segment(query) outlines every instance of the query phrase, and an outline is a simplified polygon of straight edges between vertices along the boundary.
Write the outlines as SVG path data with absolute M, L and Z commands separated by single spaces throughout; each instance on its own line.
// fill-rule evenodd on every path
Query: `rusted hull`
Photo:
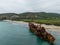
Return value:
M 39 32 L 37 32 L 37 29 L 32 27 L 29 22 L 29 27 L 31 32 L 32 32 L 36 35 L 44 40 L 49 41 L 47 42 L 52 43 L 56 40 L 55 39 L 52 35 L 47 32 L 48 36 L 47 34 L 47 39 L 45 36 L 45 38 L 41 36 Z

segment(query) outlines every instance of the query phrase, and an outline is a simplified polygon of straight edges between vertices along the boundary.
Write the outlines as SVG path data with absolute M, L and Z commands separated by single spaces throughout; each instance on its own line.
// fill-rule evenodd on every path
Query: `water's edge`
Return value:
M 39 38 L 29 31 L 28 24 L 19 23 L 11 22 L 0 21 L 0 45 L 50 45 L 50 44 L 43 40 Z M 53 35 L 56 39 L 54 43 L 54 45 L 60 45 L 60 32 L 58 31 L 53 31 L 52 29 L 50 30 L 47 29 L 47 31 Z M 56 30 L 57 30 L 57 29 L 56 28 Z

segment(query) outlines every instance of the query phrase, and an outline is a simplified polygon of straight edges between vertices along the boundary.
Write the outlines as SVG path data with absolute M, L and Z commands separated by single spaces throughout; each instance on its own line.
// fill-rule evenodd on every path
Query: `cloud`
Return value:
M 16 13 L 29 12 L 49 12 L 60 13 L 60 8 L 59 10 L 60 6 L 60 0 L 0 0 L 0 13 Z

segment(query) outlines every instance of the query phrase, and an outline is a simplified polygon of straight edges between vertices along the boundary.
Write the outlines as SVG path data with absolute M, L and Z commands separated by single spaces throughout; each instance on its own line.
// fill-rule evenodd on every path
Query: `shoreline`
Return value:
M 60 26 L 51 25 L 41 24 L 41 26 L 45 27 L 47 29 L 60 29 Z M 17 21 L 7 20 L 2 20 L 4 21 L 13 23 L 24 24 L 28 24 L 28 22 L 21 21 Z M 37 24 L 37 23 L 36 22 L 36 24 Z

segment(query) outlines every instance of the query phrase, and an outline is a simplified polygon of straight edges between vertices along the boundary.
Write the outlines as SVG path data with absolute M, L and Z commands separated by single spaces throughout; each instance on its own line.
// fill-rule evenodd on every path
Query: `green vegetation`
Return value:
M 55 25 L 60 26 L 60 20 L 59 19 L 57 20 L 47 20 L 39 19 L 41 20 L 37 19 L 39 20 L 34 20 L 34 22 L 42 24 L 53 25 Z M 24 19 L 21 21 L 30 22 L 31 22 L 31 19 Z
M 22 13 L 18 14 L 14 13 L 8 13 L 0 14 L 0 20 L 5 20 L 5 19 L 9 20 L 13 20 L 20 21 L 30 22 L 32 18 L 34 18 L 34 22 L 39 23 L 51 25 L 50 24 L 56 25 L 60 25 L 60 14 L 56 13 L 52 13 L 40 12 L 25 12 L 27 13 Z

